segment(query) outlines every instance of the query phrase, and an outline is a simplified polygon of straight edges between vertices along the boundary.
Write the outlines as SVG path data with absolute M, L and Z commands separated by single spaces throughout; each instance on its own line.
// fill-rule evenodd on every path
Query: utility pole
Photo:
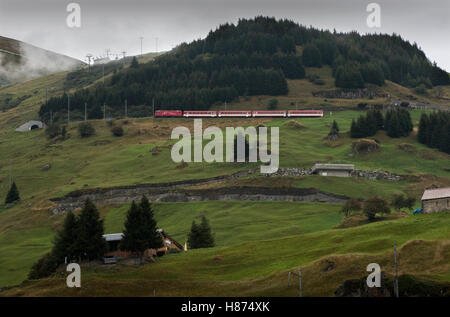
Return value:
M 70 121 L 70 96 L 68 93 L 67 97 L 68 95 L 68 102 L 67 106 L 68 112 L 67 121 L 69 125 Z
M 127 99 L 125 99 L 125 117 L 127 117 Z
M 85 103 L 85 107 L 84 111 L 85 109 L 84 113 L 85 111 L 84 117 L 84 121 L 87 121 L 87 103 Z
M 154 106 L 154 98 L 152 98 L 152 108 L 153 118 L 154 116 L 155 111 Z
M 143 53 L 143 39 L 145 39 L 141 36 L 140 38 L 141 52 L 140 56 L 142 57 Z
M 398 280 L 398 271 L 397 254 L 397 249 L 395 243 L 394 245 L 394 258 L 395 274 L 394 285 L 394 289 L 395 297 L 399 297 Z
M 88 71 L 90 72 L 91 59 L 93 55 L 92 54 L 88 54 L 86 55 L 88 62 Z

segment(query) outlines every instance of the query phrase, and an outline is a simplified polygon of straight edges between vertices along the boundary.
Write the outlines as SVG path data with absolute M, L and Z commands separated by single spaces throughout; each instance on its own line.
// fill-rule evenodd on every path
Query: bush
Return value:
M 91 123 L 85 122 L 84 123 L 80 123 L 79 127 L 78 125 L 78 130 L 80 137 L 85 138 L 89 137 L 95 134 L 95 130 Z
M 44 278 L 49 276 L 55 272 L 58 266 L 58 263 L 56 259 L 51 253 L 47 253 L 33 265 L 29 273 L 28 278 L 31 279 L 37 279 Z
M 119 137 L 123 136 L 124 135 L 124 131 L 122 127 L 120 126 L 116 126 L 112 128 L 111 131 L 112 132 L 114 136 Z
M 60 125 L 56 123 L 52 123 L 48 125 L 45 131 L 46 134 L 49 139 L 52 139 L 56 137 L 61 134 L 62 130 Z
M 377 196 L 373 196 L 365 201 L 363 206 L 363 210 L 364 212 L 367 216 L 369 221 L 371 221 L 375 219 L 377 213 L 385 214 L 389 214 L 390 213 L 390 209 L 387 202 L 383 199 Z

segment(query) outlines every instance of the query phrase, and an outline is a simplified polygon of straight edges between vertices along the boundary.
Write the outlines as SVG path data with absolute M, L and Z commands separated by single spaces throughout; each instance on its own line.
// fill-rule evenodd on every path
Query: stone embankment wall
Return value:
M 79 208 L 83 206 L 85 200 L 89 198 L 97 205 L 121 204 L 139 200 L 145 194 L 150 201 L 169 202 L 184 202 L 213 200 L 288 201 L 318 202 L 341 203 L 348 199 L 348 197 L 319 191 L 315 189 L 254 187 L 229 187 L 217 189 L 189 190 L 189 186 L 207 184 L 227 181 L 257 173 L 257 169 L 234 173 L 227 176 L 219 176 L 206 179 L 189 180 L 173 182 L 114 187 L 110 188 L 98 188 L 74 191 L 61 198 L 50 199 L 57 205 L 52 212 L 56 214 Z M 406 177 L 387 172 L 356 170 L 351 175 L 355 177 L 362 177 L 368 179 L 382 179 L 394 181 L 398 181 Z M 280 168 L 275 174 L 260 174 L 260 177 L 294 177 L 312 175 L 312 169 L 292 168 Z

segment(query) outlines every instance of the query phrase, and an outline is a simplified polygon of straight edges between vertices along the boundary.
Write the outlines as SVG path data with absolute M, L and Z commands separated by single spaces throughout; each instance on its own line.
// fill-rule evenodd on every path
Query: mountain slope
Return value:
M 84 63 L 76 59 L 60 54 L 56 53 L 13 39 L 0 36 L 0 86 L 31 79 L 46 75 L 69 70 L 81 67 Z
M 347 33 L 335 33 L 302 26 L 291 21 L 262 17 L 248 20 L 240 20 L 237 25 L 226 24 L 213 31 L 204 39 L 180 45 L 171 53 L 157 58 L 155 62 L 137 65 L 116 73 L 104 85 L 100 84 L 87 90 L 77 90 L 71 98 L 74 111 L 83 112 L 85 103 L 93 107 L 108 105 L 112 114 L 122 113 L 123 105 L 126 99 L 131 111 L 134 107 L 148 109 L 154 102 L 157 107 L 177 107 L 185 109 L 207 109 L 214 105 L 230 104 L 242 97 L 261 95 L 284 96 L 289 93 L 288 80 L 297 80 L 306 78 L 315 85 L 320 86 L 324 84 L 324 79 L 306 73 L 305 68 L 331 68 L 332 83 L 337 89 L 356 89 L 384 87 L 388 81 L 412 88 L 419 93 L 425 95 L 428 89 L 441 85 L 450 85 L 449 75 L 436 65 L 431 63 L 421 49 L 396 35 L 361 35 L 355 32 Z M 49 114 L 61 112 L 67 95 L 53 98 L 41 108 L 40 115 L 45 119 L 49 118 Z M 364 98 L 372 97 L 372 93 L 364 93 Z

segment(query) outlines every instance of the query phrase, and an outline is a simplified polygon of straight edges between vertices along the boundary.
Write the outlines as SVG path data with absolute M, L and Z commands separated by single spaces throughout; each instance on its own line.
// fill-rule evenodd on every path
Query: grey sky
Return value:
M 249 18 L 259 15 L 265 15 L 291 19 L 301 24 L 314 27 L 342 31 L 356 30 L 361 33 L 373 32 L 390 34 L 395 32 L 411 42 L 416 42 L 431 60 L 437 62 L 440 67 L 450 71 L 450 43 L 449 39 L 450 25 L 450 0 L 377 0 L 271 0 L 87 0 L 26 0 L 0 0 L 0 35 L 15 38 L 40 47 L 84 60 L 87 53 L 91 53 L 95 56 L 104 55 L 107 48 L 113 53 L 127 51 L 127 55 L 134 55 L 140 52 L 140 36 L 144 36 L 143 47 L 144 52 L 155 51 L 156 37 L 158 37 L 158 50 L 168 50 L 179 43 L 205 37 L 210 30 L 225 22 L 236 22 L 240 18 Z M 69 28 L 66 24 L 66 6 L 73 1 L 81 5 L 81 28 Z M 381 28 L 369 28 L 366 24 L 366 5 L 375 2 L 381 5 Z

